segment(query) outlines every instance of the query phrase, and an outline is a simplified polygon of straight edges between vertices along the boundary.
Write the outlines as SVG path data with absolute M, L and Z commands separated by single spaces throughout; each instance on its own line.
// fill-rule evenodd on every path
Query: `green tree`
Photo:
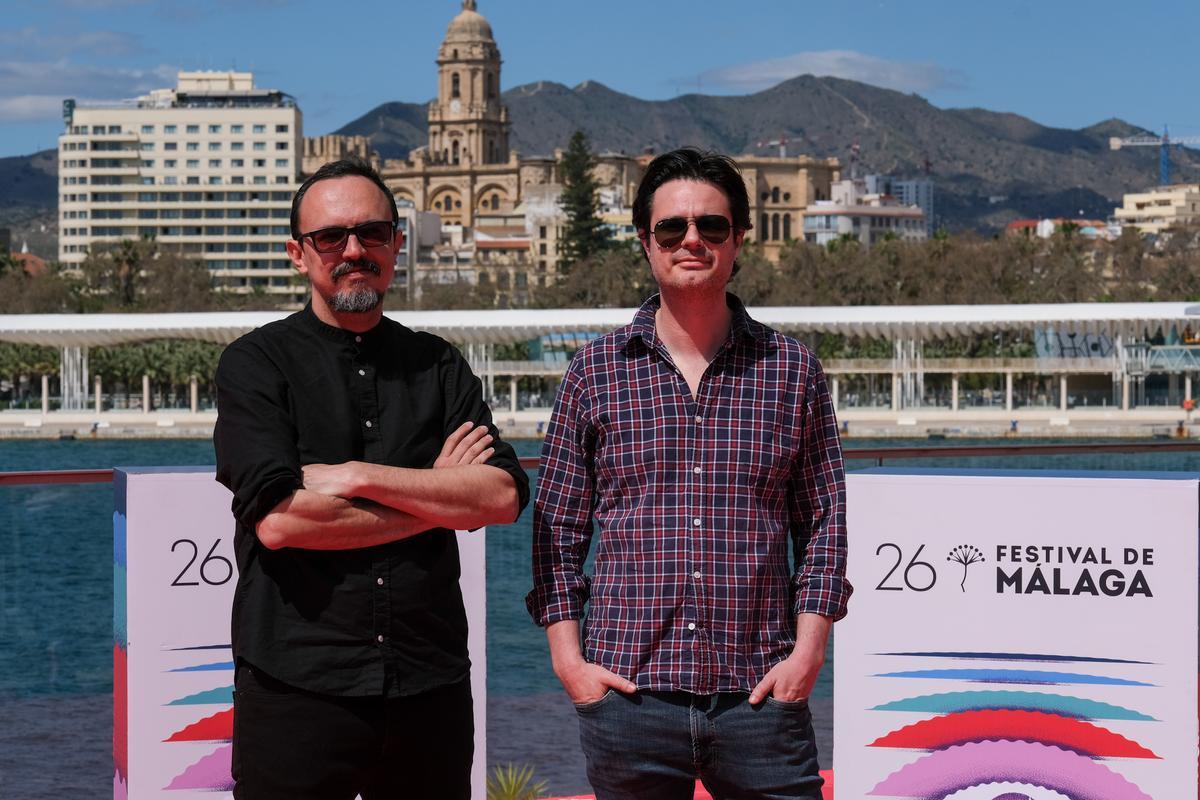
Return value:
M 612 234 L 599 217 L 599 208 L 596 193 L 598 188 L 592 173 L 595 162 L 586 137 L 581 131 L 576 131 L 571 137 L 560 166 L 563 188 L 560 204 L 568 219 L 561 244 L 563 268 L 568 271 L 577 263 L 603 252 L 612 246 Z
M 625 308 L 639 306 L 656 288 L 648 266 L 639 252 L 632 247 L 614 247 L 580 261 L 553 286 L 539 292 L 536 298 L 538 306 L 553 308 Z

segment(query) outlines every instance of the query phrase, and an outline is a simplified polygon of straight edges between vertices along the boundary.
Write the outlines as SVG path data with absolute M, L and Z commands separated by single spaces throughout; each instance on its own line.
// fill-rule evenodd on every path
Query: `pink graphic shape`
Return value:
M 977 784 L 1001 781 L 1021 782 L 1061 792 L 1076 800 L 1153 800 L 1150 796 L 1123 777 L 1102 764 L 1061 748 L 1032 742 L 1016 741 L 985 741 L 958 745 L 926 756 L 901 768 L 876 785 L 870 794 L 874 796 L 894 796 L 910 798 L 941 797 Z
M 231 774 L 232 745 L 225 745 L 194 763 L 173 779 L 166 789 L 175 790 L 232 791 L 234 783 Z

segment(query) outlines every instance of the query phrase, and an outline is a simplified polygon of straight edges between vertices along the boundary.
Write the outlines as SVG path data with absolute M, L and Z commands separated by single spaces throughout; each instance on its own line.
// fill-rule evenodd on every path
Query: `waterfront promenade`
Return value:
M 1062 438 L 1083 437 L 1200 437 L 1200 416 L 1195 417 L 1197 425 L 1193 426 L 1187 412 L 1176 406 L 1146 406 L 1127 410 L 1096 406 L 1064 410 L 1043 407 L 1003 408 L 965 408 L 954 411 L 944 408 L 914 408 L 897 411 L 885 408 L 840 408 L 837 413 L 844 438 L 922 438 L 942 436 L 949 438 L 986 438 L 1025 436 Z M 162 409 L 149 412 L 133 411 L 66 411 L 12 410 L 0 412 L 0 438 L 210 438 L 217 414 L 214 410 Z M 533 408 L 513 412 L 498 406 L 494 412 L 496 424 L 507 438 L 540 438 L 550 417 L 550 408 Z

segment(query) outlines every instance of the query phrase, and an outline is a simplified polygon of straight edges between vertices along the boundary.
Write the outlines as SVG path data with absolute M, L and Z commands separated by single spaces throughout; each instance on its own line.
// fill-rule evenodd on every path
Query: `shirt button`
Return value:
M 700 579 L 702 575 L 702 573 L 698 570 L 697 570 L 693 572 L 693 577 L 696 579 Z
M 701 467 L 697 466 L 693 468 L 693 472 L 698 475 L 701 474 Z
M 703 421 L 703 417 L 700 415 L 696 415 L 695 418 L 695 422 L 700 423 L 704 422 Z
M 377 642 L 382 643 L 384 640 L 384 635 L 380 634 L 381 635 L 377 635 Z
M 358 373 L 361 376 L 365 376 L 365 370 L 359 368 Z
M 700 518 L 694 518 L 693 521 L 693 526 L 697 526 L 697 527 L 701 525 L 701 521 Z
M 689 623 L 688 625 L 688 629 L 689 631 L 693 631 L 697 628 L 696 627 L 695 623 Z
M 384 580 L 382 577 L 378 577 L 376 582 L 378 586 L 383 586 L 384 584 Z
M 360 343 L 362 342 L 362 338 L 359 334 L 355 336 L 355 341 L 356 343 Z
M 367 428 L 371 428 L 373 424 L 370 420 L 366 420 L 368 421 L 365 421 L 365 425 Z

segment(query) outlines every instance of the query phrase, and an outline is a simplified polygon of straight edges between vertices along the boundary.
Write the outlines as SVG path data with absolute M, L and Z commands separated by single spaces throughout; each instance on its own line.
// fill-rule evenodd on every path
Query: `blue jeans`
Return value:
M 588 775 L 597 800 L 692 800 L 697 777 L 716 800 L 820 799 L 822 786 L 810 713 L 806 700 L 786 703 L 770 698 L 752 707 L 745 692 L 697 696 L 686 692 L 641 691 L 631 696 L 612 690 L 593 703 L 576 705 Z

